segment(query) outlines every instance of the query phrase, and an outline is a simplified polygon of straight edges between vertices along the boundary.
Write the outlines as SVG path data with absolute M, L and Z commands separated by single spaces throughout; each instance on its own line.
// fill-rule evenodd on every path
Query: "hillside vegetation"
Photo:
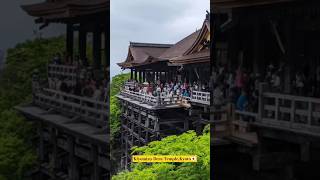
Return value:
M 6 65 L 0 78 L 0 180 L 6 180 L 25 179 L 24 176 L 27 171 L 32 169 L 36 162 L 36 155 L 31 143 L 34 136 L 34 130 L 31 124 L 22 116 L 14 110 L 14 106 L 31 101 L 31 81 L 32 73 L 37 68 L 42 76 L 46 76 L 46 65 L 48 60 L 50 60 L 55 53 L 63 51 L 64 47 L 64 37 L 55 37 L 57 38 L 43 39 L 38 39 L 31 41 L 26 41 L 7 51 Z

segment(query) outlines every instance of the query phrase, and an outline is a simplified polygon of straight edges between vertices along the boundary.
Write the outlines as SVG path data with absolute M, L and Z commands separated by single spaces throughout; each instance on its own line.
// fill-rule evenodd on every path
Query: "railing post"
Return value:
M 261 121 L 262 121 L 264 116 L 264 99 L 263 95 L 266 90 L 267 86 L 267 83 L 260 83 L 259 86 L 259 100 L 258 115 L 258 119 L 256 120 Z
M 293 99 L 291 99 L 291 104 L 290 119 L 290 127 L 292 127 L 293 122 L 294 124 L 295 110 L 295 100 Z
M 156 104 L 159 106 L 161 103 L 161 98 L 160 93 L 157 93 L 157 100 Z
M 279 111 L 279 98 L 277 97 L 275 97 L 275 109 L 276 107 L 275 112 L 275 120 L 278 121 L 279 119 L 278 115 Z
M 308 103 L 308 120 L 307 125 L 310 126 L 311 126 L 312 122 L 311 123 L 312 119 L 312 112 L 313 106 L 312 108 L 312 103 L 310 100 Z

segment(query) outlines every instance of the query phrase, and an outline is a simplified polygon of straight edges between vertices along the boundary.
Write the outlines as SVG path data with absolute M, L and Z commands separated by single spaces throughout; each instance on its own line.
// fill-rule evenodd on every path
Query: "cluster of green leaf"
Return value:
M 31 143 L 32 139 L 34 136 L 34 130 L 28 121 L 14 110 L 14 106 L 31 100 L 31 82 L 32 74 L 37 68 L 42 76 L 46 76 L 46 67 L 47 61 L 51 59 L 56 52 L 61 52 L 64 48 L 64 37 L 55 37 L 57 38 L 43 39 L 38 39 L 31 41 L 27 41 L 23 43 L 16 45 L 16 47 L 8 50 L 5 68 L 4 68 L 0 78 L 0 179 L 9 179 L 7 180 L 23 179 L 24 174 L 29 170 L 31 170 L 36 162 L 36 155 Z
M 0 110 L 9 109 L 18 104 L 31 97 L 31 76 L 35 69 L 39 69 L 40 75 L 45 76 L 47 68 L 46 67 L 47 62 L 52 59 L 53 55 L 58 52 L 62 52 L 64 48 L 64 37 L 56 37 L 58 38 L 44 39 L 37 39 L 32 41 L 28 41 L 20 44 L 17 44 L 15 48 L 10 49 L 7 51 L 7 55 L 5 68 L 2 73 L 0 80 L 1 87 L 0 88 L 0 97 L 2 97 L 0 103 Z
M 117 136 L 119 135 L 120 127 L 120 121 L 121 123 L 120 116 L 121 112 L 120 107 L 118 100 L 116 96 L 118 94 L 124 83 L 126 81 L 130 78 L 130 74 L 126 73 L 128 74 L 121 74 L 117 75 L 112 78 L 110 93 L 110 129 L 111 133 L 110 135 L 112 140 Z
M 133 148 L 132 154 L 155 155 L 197 155 L 198 163 L 133 163 L 131 166 L 132 171 L 125 171 L 118 174 L 112 177 L 113 180 L 206 180 L 210 179 L 210 132 L 208 125 L 201 136 L 197 136 L 194 131 L 189 131 L 183 134 L 176 136 L 169 136 L 165 138 L 160 141 L 155 141 L 150 143 L 146 146 Z

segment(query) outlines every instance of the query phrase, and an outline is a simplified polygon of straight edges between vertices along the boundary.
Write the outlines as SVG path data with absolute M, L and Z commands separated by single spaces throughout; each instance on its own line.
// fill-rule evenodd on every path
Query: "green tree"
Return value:
M 131 166 L 132 170 L 121 172 L 111 178 L 114 180 L 210 180 L 210 140 L 209 127 L 207 126 L 202 135 L 198 136 L 196 134 L 194 131 L 189 131 L 183 134 L 176 136 L 169 136 L 165 138 L 160 141 L 156 141 L 152 142 L 145 146 L 141 147 L 134 147 L 132 154 L 155 155 L 197 155 L 198 163 L 133 163 Z
M 18 44 L 14 48 L 7 50 L 7 55 L 5 69 L 1 72 L 0 83 L 0 180 L 9 179 L 7 180 L 23 179 L 26 172 L 34 167 L 37 158 L 31 142 L 34 137 L 34 130 L 31 124 L 24 117 L 20 115 L 14 110 L 14 106 L 23 103 L 29 102 L 31 99 L 31 79 L 34 69 L 38 69 L 41 76 L 46 77 L 47 63 L 53 56 L 55 53 L 64 51 L 64 37 L 54 37 L 56 38 L 44 39 L 37 39 Z
M 120 116 L 121 112 L 120 107 L 118 100 L 116 96 L 120 91 L 120 90 L 126 81 L 130 78 L 130 74 L 126 73 L 127 74 L 123 74 L 117 75 L 112 78 L 110 94 L 110 118 L 111 140 L 113 140 L 118 134 L 119 136 L 120 126 L 120 121 L 121 123 Z

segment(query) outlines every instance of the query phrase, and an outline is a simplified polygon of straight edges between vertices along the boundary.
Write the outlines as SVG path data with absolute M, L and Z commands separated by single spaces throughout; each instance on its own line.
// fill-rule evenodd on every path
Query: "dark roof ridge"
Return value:
M 134 42 L 130 42 L 130 47 L 147 47 L 162 48 L 169 48 L 173 46 L 173 44 L 168 44 L 152 43 L 148 43 Z

